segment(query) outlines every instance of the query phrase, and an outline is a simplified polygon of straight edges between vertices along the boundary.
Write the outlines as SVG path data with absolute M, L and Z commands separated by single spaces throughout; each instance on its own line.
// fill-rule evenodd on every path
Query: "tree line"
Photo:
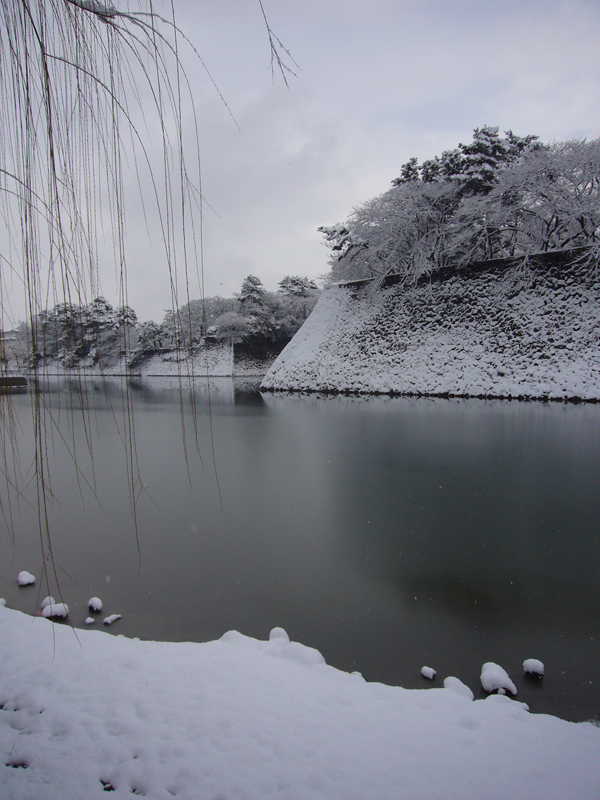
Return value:
M 236 344 L 244 341 L 251 350 L 258 352 L 285 344 L 300 328 L 316 304 L 320 291 L 316 283 L 306 277 L 286 276 L 280 281 L 277 292 L 267 292 L 259 278 L 249 275 L 242 283 L 240 292 L 231 298 L 215 297 L 193 300 L 176 309 L 167 310 L 161 323 L 150 321 L 139 323 L 136 312 L 126 304 L 115 308 L 102 296 L 87 304 L 61 303 L 36 315 L 33 325 L 21 324 L 20 337 L 27 343 L 28 361 L 33 366 L 46 359 L 55 359 L 68 368 L 76 367 L 84 360 L 91 365 L 110 365 L 124 356 L 132 367 L 152 354 L 173 349 L 186 351 L 191 355 L 207 341 Z
M 398 273 L 410 280 L 448 266 L 460 266 L 489 259 L 522 256 L 567 248 L 588 247 L 587 256 L 594 264 L 598 260 L 600 240 L 600 140 L 576 140 L 543 144 L 536 135 L 520 137 L 509 131 L 500 136 L 498 127 L 485 126 L 474 131 L 472 141 L 419 164 L 413 157 L 401 167 L 400 175 L 386 192 L 356 207 L 346 222 L 320 228 L 331 251 L 329 279 L 333 281 L 379 278 Z

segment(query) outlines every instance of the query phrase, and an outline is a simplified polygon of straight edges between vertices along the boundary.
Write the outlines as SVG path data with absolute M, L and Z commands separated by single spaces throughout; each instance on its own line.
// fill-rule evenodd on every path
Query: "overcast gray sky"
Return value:
M 210 205 L 204 215 L 204 270 L 206 295 L 232 295 L 247 274 L 255 274 L 272 291 L 286 273 L 316 277 L 326 272 L 328 254 L 317 226 L 344 220 L 354 206 L 386 190 L 404 162 L 414 155 L 421 160 L 470 140 L 473 128 L 488 124 L 523 135 L 536 133 L 544 141 L 581 137 L 594 138 L 600 134 L 600 4 L 595 0 L 274 0 L 263 0 L 269 23 L 299 65 L 287 88 L 279 76 L 270 81 L 268 41 L 258 0 L 174 0 L 179 24 L 201 54 L 238 124 L 238 129 L 196 59 L 185 55 L 199 121 L 203 192 Z M 128 220 L 130 251 L 128 269 L 129 301 L 142 319 L 160 320 L 171 299 L 162 252 L 133 211 Z M 117 300 L 111 286 L 113 265 L 108 263 L 102 289 L 109 300 Z M 185 120 L 188 136 L 192 130 L 191 114 Z M 190 296 L 200 296 L 192 282 Z

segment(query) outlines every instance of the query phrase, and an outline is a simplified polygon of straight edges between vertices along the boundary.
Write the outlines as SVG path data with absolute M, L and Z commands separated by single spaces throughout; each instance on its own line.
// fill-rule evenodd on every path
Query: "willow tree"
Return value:
M 159 15 L 152 0 L 142 10 L 130 11 L 100 0 L 0 0 L 0 222 L 0 321 L 3 327 L 14 327 L 17 314 L 8 301 L 9 288 L 21 286 L 34 354 L 43 355 L 44 342 L 37 339 L 35 320 L 49 306 L 68 304 L 82 307 L 99 294 L 101 259 L 112 249 L 120 306 L 127 306 L 127 170 L 136 176 L 139 191 L 136 200 L 152 218 L 152 227 L 159 229 L 165 267 L 170 277 L 173 308 L 179 308 L 179 286 L 184 293 L 192 273 L 201 269 L 202 195 L 198 136 L 192 132 L 192 147 L 184 146 L 184 112 L 191 108 L 195 127 L 194 102 L 181 58 L 185 47 L 205 66 L 192 44 L 177 26 L 173 2 L 167 2 L 168 16 Z M 11 405 L 2 401 L 0 425 L 1 463 L 7 491 L 0 494 L 0 511 L 7 522 L 11 515 L 11 494 L 19 496 L 19 470 Z M 42 394 L 35 392 L 33 401 L 36 442 L 35 472 L 40 512 L 40 530 L 47 526 L 44 513 L 51 488 L 45 468 L 48 422 Z M 285 75 L 287 68 L 280 56 L 281 44 L 270 28 L 260 0 L 256 11 L 264 17 L 271 54 L 271 67 Z M 137 494 L 131 420 L 123 421 L 126 457 L 130 467 L 132 498 Z M 158 138 L 160 157 L 157 161 L 150 153 Z

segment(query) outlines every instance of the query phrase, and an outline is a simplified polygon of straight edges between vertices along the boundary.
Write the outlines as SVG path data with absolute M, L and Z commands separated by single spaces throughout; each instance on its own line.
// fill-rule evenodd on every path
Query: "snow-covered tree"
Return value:
M 292 276 L 287 275 L 279 283 L 279 293 L 286 296 L 299 297 L 305 298 L 313 295 L 319 291 L 316 283 L 306 277 Z
M 396 185 L 413 181 L 419 180 L 420 174 L 418 163 L 418 159 L 413 156 L 410 160 L 401 166 L 401 173 L 400 177 L 391 182 Z
M 153 321 L 148 321 L 140 324 L 138 335 L 138 349 L 145 353 L 150 353 L 160 350 L 163 346 L 163 333 L 160 326 Z
M 412 278 L 447 265 L 582 246 L 594 249 L 599 247 L 599 220 L 600 140 L 567 142 L 542 145 L 535 136 L 518 137 L 510 130 L 501 138 L 497 128 L 485 126 L 474 131 L 473 141 L 425 162 L 420 168 L 413 158 L 405 166 L 405 179 L 395 179 L 390 190 L 356 208 L 345 223 L 320 229 L 332 251 L 330 280 L 341 281 L 385 276 L 393 272 Z M 421 178 L 414 178 L 416 169 Z
M 347 249 L 339 253 L 332 261 L 331 280 L 338 281 L 377 277 L 382 278 L 391 273 L 400 272 L 409 275 L 415 275 L 444 265 L 445 253 L 444 239 L 448 233 L 445 225 L 457 202 L 456 185 L 445 181 L 423 182 L 417 180 L 403 183 L 397 183 L 387 192 L 355 209 L 346 224 L 349 237 L 365 244 L 359 249 Z
M 138 323 L 137 313 L 130 307 L 126 305 L 122 305 L 115 310 L 115 325 L 119 328 L 135 328 Z
M 164 346 L 173 349 L 182 347 L 184 343 L 183 333 L 180 316 L 178 310 L 168 309 L 165 313 L 161 326 L 161 330 Z
M 231 343 L 231 345 L 243 341 L 249 333 L 250 322 L 248 317 L 245 317 L 234 311 L 223 313 L 215 322 L 215 336 L 217 340 Z
M 246 307 L 256 305 L 263 305 L 265 301 L 266 295 L 264 287 L 260 279 L 253 275 L 249 275 L 243 280 L 239 297 L 239 301 L 242 307 Z
M 463 157 L 462 168 L 460 175 L 461 190 L 463 194 L 488 194 L 497 181 L 501 169 L 510 159 L 510 147 L 508 142 L 500 137 L 498 127 L 485 126 L 481 129 L 475 128 L 472 142 L 466 145 L 461 143 L 459 147 Z
M 206 331 L 206 319 L 204 302 L 201 300 L 191 300 L 179 309 L 177 313 L 184 346 L 188 349 L 191 350 L 202 342 Z
M 274 309 L 274 321 L 279 336 L 291 338 L 299 329 L 312 311 L 320 295 L 320 291 L 316 283 L 306 277 L 294 276 L 286 276 L 280 281 Z

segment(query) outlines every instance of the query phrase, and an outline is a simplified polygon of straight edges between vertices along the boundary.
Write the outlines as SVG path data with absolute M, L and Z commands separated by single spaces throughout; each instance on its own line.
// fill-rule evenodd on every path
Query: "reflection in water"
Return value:
M 599 662 L 600 565 L 598 475 L 600 460 L 600 406 L 405 398 L 260 395 L 253 384 L 224 379 L 178 383 L 177 379 L 149 378 L 124 386 L 118 381 L 63 382 L 46 388 L 45 402 L 59 411 L 57 426 L 78 447 L 78 462 L 85 476 L 92 475 L 96 496 L 78 477 L 56 438 L 51 478 L 57 502 L 49 509 L 62 591 L 76 625 L 83 622 L 87 597 L 100 594 L 108 611 L 124 615 L 113 632 L 148 638 L 207 640 L 233 628 L 264 639 L 275 624 L 287 628 L 291 637 L 321 649 L 330 664 L 362 671 L 367 679 L 422 687 L 421 665 L 431 664 L 441 677 L 454 673 L 476 690 L 482 662 L 501 662 L 518 686 L 520 699 L 531 702 L 532 709 L 578 719 L 600 716 L 600 692 L 590 668 Z M 21 568 L 40 574 L 34 494 L 22 501 L 14 553 L 6 536 L 1 541 L 0 595 L 12 606 L 34 611 L 38 591 L 19 590 L 13 578 Z M 123 406 L 131 410 L 140 476 L 136 541 L 117 413 Z M 22 464 L 33 458 L 28 395 L 13 399 L 23 434 Z M 542 659 L 548 668 L 541 688 L 521 678 L 521 662 L 530 656 Z M 76 410 L 89 409 L 88 421 Z

